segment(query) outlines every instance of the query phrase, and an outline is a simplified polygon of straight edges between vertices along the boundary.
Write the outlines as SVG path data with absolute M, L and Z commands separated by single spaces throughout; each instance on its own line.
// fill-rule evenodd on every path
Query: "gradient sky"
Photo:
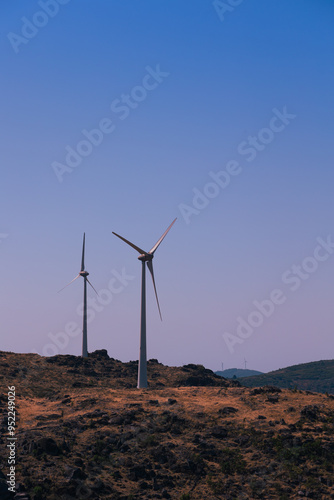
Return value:
M 88 350 L 106 348 L 110 356 L 125 361 L 138 359 L 141 267 L 134 250 L 115 237 L 113 230 L 148 251 L 176 216 L 178 220 L 154 256 L 155 276 L 163 318 L 161 324 L 151 283 L 147 281 L 147 316 L 148 356 L 169 365 L 200 363 L 212 369 L 243 367 L 267 371 L 298 363 L 334 358 L 334 250 L 326 241 L 334 240 L 333 207 L 333 171 L 334 5 L 332 0 L 250 0 L 226 2 L 165 0 L 83 0 L 1 1 L 0 11 L 2 72 L 0 88 L 2 98 L 0 203 L 1 351 L 81 354 L 81 334 L 67 335 L 74 323 L 81 329 L 82 317 L 76 312 L 82 301 L 83 284 L 81 278 L 60 293 L 56 293 L 80 271 L 82 236 L 86 231 L 86 267 L 91 281 L 103 299 L 88 326 Z M 74 168 L 66 164 L 67 147 L 84 152 Z M 82 131 L 97 129 L 102 123 L 108 133 L 92 136 L 96 145 L 89 145 Z M 117 272 L 132 277 L 111 291 L 105 293 Z M 247 328 L 243 338 L 237 331 L 238 323 L 249 318 L 260 326 Z M 229 185 L 218 185 L 211 176 L 231 170 Z M 280 304 L 267 305 L 267 318 L 254 305 L 272 297 Z M 54 167 L 57 163 L 68 169 L 57 177 Z

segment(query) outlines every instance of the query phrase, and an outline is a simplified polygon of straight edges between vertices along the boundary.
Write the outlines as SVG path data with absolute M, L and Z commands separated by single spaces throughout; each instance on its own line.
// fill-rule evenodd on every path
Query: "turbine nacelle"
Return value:
M 140 254 L 138 258 L 143 264 L 146 262 L 149 271 L 151 275 L 155 294 L 158 308 L 160 317 L 162 321 L 162 319 L 159 302 L 157 294 L 154 276 L 153 266 L 153 262 L 152 262 L 155 252 L 175 222 L 176 220 L 175 218 L 166 230 L 149 252 L 144 251 L 144 250 L 123 237 L 113 231 L 113 234 L 122 240 L 137 251 Z
M 59 291 L 61 291 L 81 276 L 82 277 L 85 279 L 95 292 L 98 295 L 97 291 L 95 289 L 88 279 L 87 276 L 89 275 L 88 271 L 85 270 L 84 258 L 85 254 L 85 234 L 84 232 L 83 241 L 82 256 L 81 265 L 81 269 L 77 276 L 69 283 Z
M 143 254 L 142 254 L 138 257 L 138 261 L 139 259 L 140 261 L 145 262 L 152 261 L 153 258 L 153 254 L 145 253 Z

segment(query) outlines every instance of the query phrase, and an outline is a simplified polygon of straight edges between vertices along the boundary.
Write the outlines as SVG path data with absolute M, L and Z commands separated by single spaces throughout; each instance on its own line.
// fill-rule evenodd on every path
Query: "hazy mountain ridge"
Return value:
M 334 360 L 323 360 L 295 365 L 263 374 L 250 377 L 239 378 L 240 384 L 250 387 L 259 387 L 267 385 L 274 385 L 281 388 L 286 388 L 313 391 L 323 393 L 334 394 Z
M 167 367 L 152 359 L 148 364 L 149 389 L 136 390 L 137 362 L 122 363 L 109 358 L 105 350 L 93 352 L 86 360 L 75 356 L 59 356 L 43 358 L 35 354 L 0 353 L 0 373 L 4 393 L 0 395 L 0 499 L 5 500 L 54 500 L 93 499 L 128 500 L 141 499 L 210 500 L 219 499 L 230 500 L 322 498 L 334 498 L 333 476 L 334 456 L 334 397 L 269 387 L 252 389 L 240 386 L 238 381 L 223 379 L 200 365 L 189 364 L 183 367 Z M 6 392 L 8 384 L 16 387 L 17 420 L 16 477 L 18 492 L 15 496 L 8 493 L 5 478 L 8 471 L 6 442 L 7 424 L 7 407 Z
M 231 368 L 224 370 L 220 371 L 216 371 L 215 374 L 225 378 L 230 378 L 237 377 L 235 378 L 248 377 L 258 375 L 264 373 L 256 370 L 245 369 Z

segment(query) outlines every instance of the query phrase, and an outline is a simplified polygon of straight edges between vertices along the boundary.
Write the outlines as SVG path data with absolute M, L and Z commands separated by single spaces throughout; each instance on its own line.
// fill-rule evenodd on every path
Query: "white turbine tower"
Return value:
M 147 388 L 147 360 L 146 337 L 146 296 L 145 261 L 146 263 L 151 275 L 161 321 L 162 319 L 156 288 L 153 269 L 153 264 L 152 262 L 155 252 L 177 219 L 175 219 L 148 253 L 114 232 L 112 233 L 114 234 L 136 250 L 140 254 L 138 258 L 142 263 L 142 273 L 141 296 L 141 316 L 140 339 L 140 347 L 138 371 L 138 381 L 137 388 Z
M 97 293 L 95 289 L 88 279 L 87 277 L 89 274 L 85 269 L 84 261 L 85 253 L 85 234 L 84 232 L 83 239 L 82 257 L 81 264 L 81 269 L 78 275 L 69 283 L 59 291 L 59 292 L 68 286 L 74 281 L 80 277 L 80 276 L 84 278 L 84 291 L 83 314 L 83 330 L 82 351 L 82 357 L 88 357 L 87 344 L 87 281 L 96 293 Z

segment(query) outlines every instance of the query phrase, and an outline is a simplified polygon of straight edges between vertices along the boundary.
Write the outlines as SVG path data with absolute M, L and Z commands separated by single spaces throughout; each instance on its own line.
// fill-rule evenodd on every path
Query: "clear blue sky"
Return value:
M 92 305 L 88 334 L 88 350 L 106 348 L 110 356 L 126 361 L 139 358 L 140 266 L 136 252 L 112 235 L 113 230 L 148 251 L 176 216 L 178 220 L 154 256 L 156 282 L 163 318 L 161 324 L 151 283 L 147 283 L 148 356 L 169 365 L 201 363 L 212 369 L 242 367 L 246 357 L 247 367 L 266 371 L 293 364 L 334 357 L 334 267 L 333 180 L 334 3 L 330 0 L 253 0 L 216 2 L 206 1 L 63 0 L 19 1 L 3 0 L 0 7 L 2 77 L 0 83 L 2 100 L 0 205 L 1 351 L 81 354 L 81 334 L 67 335 L 73 322 L 81 329 L 82 279 L 57 294 L 80 270 L 82 235 L 86 231 L 86 268 L 104 303 Z M 133 277 L 127 281 L 113 281 L 118 272 Z

